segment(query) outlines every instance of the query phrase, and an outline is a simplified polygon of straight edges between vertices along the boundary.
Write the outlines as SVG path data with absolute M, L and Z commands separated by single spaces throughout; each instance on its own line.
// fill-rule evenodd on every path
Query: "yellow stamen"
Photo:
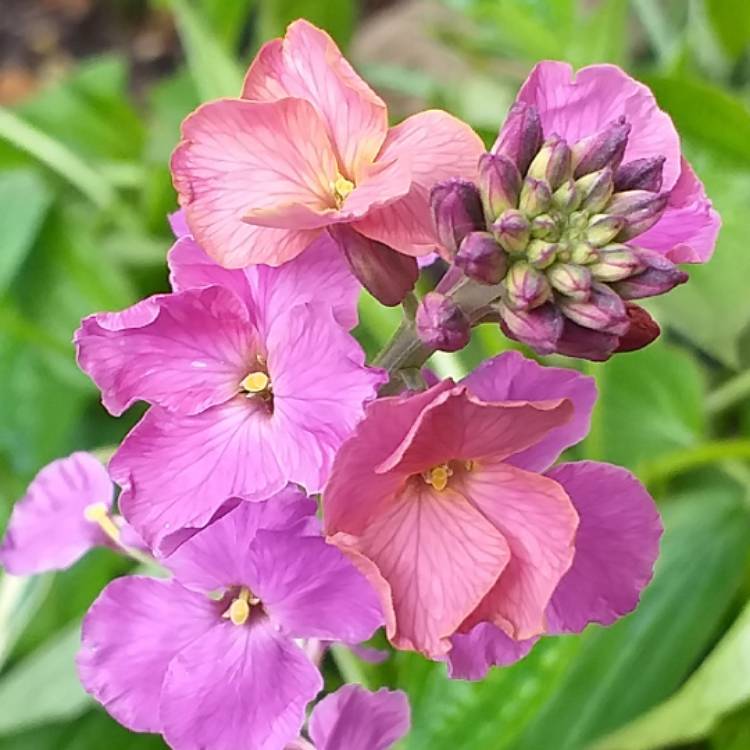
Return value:
M 354 183 L 346 178 L 339 174 L 337 178 L 331 185 L 334 195 L 335 202 L 337 207 L 340 208 L 347 197 L 355 188 Z
M 264 371 L 256 371 L 250 373 L 242 380 L 240 384 L 243 389 L 250 394 L 260 394 L 270 389 L 270 378 Z
M 446 489 L 449 480 L 453 473 L 453 469 L 446 463 L 435 466 L 423 475 L 425 482 L 433 486 L 436 490 L 440 492 Z
M 259 599 L 251 594 L 250 590 L 246 587 L 241 587 L 238 596 L 232 602 L 230 606 L 223 615 L 224 619 L 229 619 L 235 625 L 240 626 L 246 623 L 250 615 L 251 607 L 260 603 Z
M 474 460 L 469 459 L 464 462 L 464 464 L 466 471 L 471 471 L 475 468 L 475 464 Z
M 105 534 L 115 542 L 119 544 L 120 536 L 120 530 L 110 516 L 108 507 L 104 502 L 89 504 L 84 510 L 84 519 L 90 522 L 98 524 Z

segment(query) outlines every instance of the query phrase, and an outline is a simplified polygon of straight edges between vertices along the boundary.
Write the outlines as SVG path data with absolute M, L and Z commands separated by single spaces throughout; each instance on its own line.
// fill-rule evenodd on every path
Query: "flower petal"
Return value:
M 504 631 L 492 624 L 484 622 L 476 625 L 467 634 L 458 633 L 451 638 L 452 648 L 448 656 L 448 666 L 449 676 L 454 679 L 475 680 L 483 679 L 491 666 L 509 666 L 525 657 L 538 640 L 536 637 L 520 641 L 510 638 Z
M 581 519 L 575 542 L 576 550 L 572 565 L 555 591 L 547 613 L 549 632 L 580 632 L 590 621 L 608 625 L 636 608 L 642 590 L 651 579 L 662 530 L 658 512 L 650 495 L 635 477 L 625 469 L 607 464 L 587 461 L 565 464 L 554 468 L 547 474 L 567 491 Z
M 510 561 L 495 586 L 462 626 L 462 632 L 466 632 L 479 622 L 490 621 L 503 629 L 516 640 L 529 639 L 546 631 L 545 611 L 552 595 L 573 560 L 575 534 L 578 523 L 576 511 L 565 491 L 556 481 L 506 464 L 479 461 L 472 472 L 463 473 L 455 488 L 505 537 L 510 549 Z
M 327 33 L 301 18 L 290 25 L 284 38 L 272 40 L 263 46 L 247 73 L 243 89 L 243 98 L 262 101 L 275 101 L 289 96 L 309 100 L 325 121 L 340 163 L 347 177 L 355 179 L 361 167 L 373 161 L 383 142 L 387 129 L 387 112 L 385 103 L 356 73 Z
M 110 476 L 123 488 L 120 503 L 123 514 L 150 546 L 160 548 L 168 535 L 186 527 L 199 528 L 208 523 L 227 498 L 239 496 L 254 500 L 264 499 L 281 490 L 288 483 L 270 445 L 272 431 L 265 407 L 239 395 L 229 402 L 192 416 L 176 415 L 154 406 L 126 437 L 109 464 Z
M 493 586 L 509 560 L 510 552 L 503 536 L 466 498 L 449 488 L 442 492 L 436 492 L 420 479 L 416 478 L 409 482 L 370 523 L 359 538 L 343 532 L 336 534 L 329 539 L 346 553 L 354 553 L 353 559 L 382 597 L 388 637 L 397 648 L 418 651 L 433 659 L 442 658 L 450 649 L 449 638 Z M 370 563 L 362 565 L 362 557 Z
M 355 229 L 365 235 L 408 255 L 419 256 L 432 252 L 439 243 L 433 226 L 429 203 L 430 188 L 437 182 L 454 176 L 472 179 L 476 176 L 478 160 L 484 149 L 482 142 L 470 127 L 453 116 L 438 110 L 431 110 L 411 116 L 390 130 L 378 157 L 378 162 L 401 160 L 410 165 L 412 185 L 408 194 L 399 200 L 372 211 L 364 218 L 354 224 Z
M 518 467 L 532 471 L 541 471 L 549 467 L 565 449 L 577 443 L 587 435 L 590 427 L 591 415 L 596 398 L 596 385 L 593 378 L 584 376 L 572 370 L 552 367 L 544 367 L 516 352 L 507 352 L 483 363 L 460 382 L 467 386 L 472 394 L 485 401 L 533 401 L 549 399 L 568 398 L 573 405 L 573 416 L 568 422 L 554 429 L 534 445 L 510 457 L 507 461 Z
M 640 246 L 662 252 L 675 263 L 700 263 L 708 261 L 713 253 L 721 224 L 721 219 L 706 195 L 704 187 L 687 161 L 683 157 L 680 177 L 670 195 L 666 209 L 661 219 L 649 230 L 635 239 L 636 243 Z
M 119 415 L 138 399 L 184 414 L 194 414 L 231 399 L 240 389 L 240 382 L 250 369 L 258 345 L 246 308 L 233 293 L 219 286 L 159 296 L 150 299 L 158 312 L 147 324 L 110 330 L 100 324 L 100 314 L 85 318 L 75 335 L 79 366 L 91 377 L 102 392 L 102 402 L 110 413 Z
M 84 513 L 87 506 L 101 503 L 110 508 L 113 497 L 113 486 L 103 465 L 92 454 L 77 452 L 65 458 L 54 461 L 42 469 L 31 482 L 24 497 L 15 503 L 0 550 L 0 565 L 13 575 L 28 575 L 68 568 L 94 546 L 104 545 L 107 539 L 97 524 L 86 520 Z
M 85 617 L 82 632 L 82 646 L 77 657 L 78 673 L 85 688 L 119 722 L 134 732 L 162 732 L 159 712 L 162 684 L 170 662 L 181 651 L 222 621 L 216 603 L 201 595 L 191 592 L 174 582 L 129 575 L 111 582 L 98 597 Z
M 572 144 L 581 139 L 594 134 L 624 114 L 632 128 L 624 157 L 625 162 L 641 158 L 664 156 L 663 187 L 668 190 L 676 183 L 681 171 L 679 137 L 669 116 L 661 110 L 648 87 L 625 74 L 619 67 L 612 65 L 593 65 L 575 72 L 567 62 L 543 61 L 535 66 L 519 92 L 518 100 L 534 105 L 539 113 L 545 135 L 557 134 Z
M 225 266 L 238 267 L 260 262 L 278 265 L 298 255 L 318 234 L 305 229 L 279 230 L 259 229 L 243 220 L 252 209 L 299 203 L 324 213 L 332 207 L 331 183 L 338 177 L 336 161 L 323 123 L 311 105 L 300 99 L 286 99 L 273 104 L 240 100 L 219 100 L 202 106 L 183 122 L 181 142 L 171 158 L 173 179 L 192 234 L 209 255 Z
M 345 685 L 335 692 L 327 696 L 317 704 L 310 719 L 310 736 L 318 750 L 386 750 L 407 733 L 410 726 L 410 711 L 407 695 L 400 690 L 391 691 L 384 688 L 372 693 L 358 685 Z
M 242 747 L 257 750 L 278 750 L 297 737 L 304 719 L 305 707 L 323 687 L 321 676 L 299 647 L 275 633 L 266 620 L 261 620 L 239 627 L 225 621 L 213 628 L 172 660 L 163 685 L 161 709 L 164 736 L 170 746 L 182 750 L 237 750 Z

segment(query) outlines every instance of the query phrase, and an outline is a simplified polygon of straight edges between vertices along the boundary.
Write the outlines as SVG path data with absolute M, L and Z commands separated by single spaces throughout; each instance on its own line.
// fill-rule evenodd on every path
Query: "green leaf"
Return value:
M 711 643 L 742 582 L 748 555 L 749 518 L 739 489 L 713 474 L 710 485 L 676 498 L 664 508 L 665 535 L 654 581 L 646 590 L 637 611 L 608 629 L 593 628 L 583 636 L 581 650 L 568 666 L 551 699 L 534 717 L 514 749 L 551 748 L 558 750 L 580 750 L 589 742 L 617 728 L 668 697 L 677 689 Z
M 259 9 L 259 37 L 263 40 L 283 35 L 288 24 L 299 18 L 303 18 L 324 29 L 342 46 L 346 46 L 351 36 L 357 12 L 356 0 L 329 0 L 312 3 L 307 0 L 262 0 Z
M 3 707 L 0 717 L 0 734 L 7 734 L 43 723 L 68 719 L 79 715 L 89 706 L 90 700 L 81 686 L 75 669 L 75 657 L 80 641 L 80 622 L 75 622 L 60 632 L 41 648 L 18 664 L 0 679 L 0 703 Z
M 708 735 L 721 717 L 750 699 L 750 605 L 748 605 L 709 656 L 679 691 L 668 700 L 595 746 L 595 750 L 650 750 L 669 745 L 702 739 Z
M 247 24 L 249 15 L 256 4 L 257 0 L 234 0 L 230 4 L 224 0 L 200 0 L 200 9 L 205 20 L 214 31 L 216 37 L 230 53 L 234 50 Z
M 0 172 L 0 224 L 3 228 L 3 245 L 0 254 L 0 295 L 4 292 L 31 249 L 51 202 L 51 194 L 46 184 L 35 172 L 28 170 Z
M 630 38 L 621 32 L 629 20 L 629 0 L 606 0 L 597 6 L 579 21 L 576 34 L 572 36 L 566 57 L 576 68 L 594 63 L 609 62 L 623 65 L 626 54 L 626 46 Z
M 727 53 L 734 58 L 739 57 L 747 48 L 750 43 L 750 5 L 744 0 L 705 0 L 710 20 L 717 35 Z
M 189 70 L 201 99 L 208 100 L 223 97 L 238 97 L 241 92 L 243 76 L 241 68 L 236 61 L 227 51 L 225 47 L 213 33 L 210 27 L 195 9 L 189 0 L 168 0 L 168 4 L 173 10 L 178 30 L 186 56 Z

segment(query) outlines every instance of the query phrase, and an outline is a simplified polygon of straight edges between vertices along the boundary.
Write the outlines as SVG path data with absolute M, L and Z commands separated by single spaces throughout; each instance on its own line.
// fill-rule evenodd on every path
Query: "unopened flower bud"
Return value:
M 620 343 L 620 337 L 616 335 L 586 328 L 566 319 L 561 336 L 557 344 L 556 351 L 561 354 L 572 357 L 580 358 L 598 362 L 608 360 Z
M 653 192 L 657 192 L 661 190 L 663 178 L 663 168 L 666 160 L 664 156 L 637 159 L 622 165 L 618 168 L 615 174 L 615 188 L 616 192 L 635 190 L 645 190 Z
M 598 250 L 589 243 L 582 241 L 574 244 L 569 251 L 569 259 L 574 263 L 584 265 L 596 262 L 599 256 Z
M 540 214 L 531 221 L 531 236 L 535 238 L 549 240 L 555 240 L 559 239 L 560 233 L 560 226 L 557 220 L 549 214 Z
M 508 304 L 516 309 L 532 309 L 539 306 L 551 298 L 551 289 L 543 272 L 535 268 L 525 261 L 518 261 L 512 265 L 505 279 L 505 298 Z
M 615 216 L 606 214 L 597 214 L 592 217 L 586 231 L 586 240 L 595 247 L 603 247 L 616 237 L 625 225 L 625 219 L 619 216 Z
M 613 174 L 609 166 L 599 171 L 588 174 L 578 179 L 575 184 L 582 197 L 580 208 L 591 214 L 599 213 L 609 202 L 614 190 Z
M 531 163 L 528 170 L 528 176 L 546 181 L 554 192 L 566 180 L 572 177 L 571 151 L 564 139 L 554 135 L 544 143 L 542 147 Z
M 621 298 L 606 285 L 594 282 L 591 286 L 591 293 L 587 302 L 576 301 L 566 297 L 559 297 L 557 301 L 560 308 L 564 315 L 574 322 L 584 327 L 620 335 L 624 334 L 629 324 L 624 303 Z
M 528 220 L 523 213 L 516 209 L 509 209 L 502 214 L 492 225 L 493 233 L 496 239 L 508 253 L 517 253 L 523 251 L 528 243 L 530 235 L 530 225 Z
M 576 182 L 571 178 L 563 182 L 561 186 L 557 188 L 553 195 L 553 205 L 565 213 L 569 213 L 579 208 L 583 196 L 576 186 Z
M 648 345 L 660 335 L 660 327 L 645 309 L 633 303 L 626 303 L 626 309 L 630 324 L 628 330 L 620 338 L 616 352 L 626 352 L 638 350 Z
M 521 186 L 521 176 L 514 162 L 507 155 L 487 153 L 481 156 L 479 163 L 478 185 L 486 219 L 488 223 L 492 223 L 504 210 L 517 207 Z
M 531 240 L 526 249 L 526 260 L 537 269 L 544 269 L 551 265 L 555 260 L 560 245 L 556 243 L 538 239 Z
M 595 278 L 600 281 L 607 282 L 614 282 L 626 279 L 642 271 L 644 267 L 635 251 L 627 245 L 617 244 L 603 248 L 599 253 L 599 259 L 588 267 Z
M 525 214 L 530 217 L 534 217 L 547 211 L 551 205 L 552 197 L 549 184 L 543 180 L 538 180 L 532 177 L 527 177 L 524 181 L 521 190 L 519 201 L 519 209 Z
M 478 282 L 491 285 L 499 283 L 505 276 L 507 269 L 507 255 L 489 232 L 472 232 L 465 237 L 460 246 L 454 261 L 456 266 L 462 269 L 466 276 Z
M 585 267 L 568 263 L 556 263 L 547 270 L 547 278 L 552 288 L 574 301 L 585 302 L 590 296 L 592 281 L 591 272 Z
M 573 160 L 575 167 L 574 176 L 578 178 L 584 175 L 600 170 L 605 167 L 611 167 L 614 171 L 620 165 L 626 148 L 631 127 L 624 116 L 608 124 L 602 131 L 579 142 L 573 148 Z
M 606 209 L 607 213 L 622 216 L 625 220 L 625 225 L 616 238 L 621 241 L 626 241 L 639 235 L 651 228 L 661 218 L 668 201 L 668 193 L 658 194 L 643 190 L 633 190 L 615 194 Z
M 615 290 L 623 299 L 640 299 L 664 294 L 678 285 L 686 282 L 689 278 L 687 273 L 681 270 L 665 257 L 655 252 L 641 249 L 634 249 L 639 261 L 645 269 L 640 273 L 612 285 Z
M 465 314 L 451 298 L 437 292 L 429 292 L 422 299 L 417 309 L 415 320 L 417 333 L 421 341 L 432 348 L 444 351 L 456 351 L 461 349 L 468 343 L 470 336 L 470 324 Z
M 548 303 L 531 310 L 516 310 L 501 302 L 496 306 L 501 317 L 501 328 L 508 337 L 526 344 L 540 354 L 549 354 L 554 352 L 559 338 L 563 330 L 564 320 L 559 310 L 553 304 Z
M 432 189 L 430 197 L 433 220 L 439 241 L 450 257 L 455 256 L 461 241 L 469 232 L 484 229 L 484 216 L 479 191 L 472 182 L 457 177 L 437 183 Z
M 496 140 L 491 150 L 492 153 L 508 156 L 516 165 L 521 175 L 525 174 L 533 158 L 539 150 L 542 144 L 542 126 L 538 112 L 535 107 L 524 102 L 516 102 L 512 106 Z

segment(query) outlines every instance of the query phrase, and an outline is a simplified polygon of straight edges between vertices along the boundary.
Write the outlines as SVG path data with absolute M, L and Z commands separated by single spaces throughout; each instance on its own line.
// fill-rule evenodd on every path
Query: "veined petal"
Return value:
M 163 686 L 161 705 L 162 732 L 170 746 L 182 750 L 237 750 L 242 747 L 257 750 L 277 750 L 297 737 L 304 719 L 305 707 L 323 687 L 322 677 L 300 648 L 273 631 L 267 620 L 261 618 L 240 628 L 227 621 L 223 621 L 177 655 L 170 664 Z
M 383 142 L 387 129 L 387 112 L 385 103 L 356 73 L 327 33 L 301 18 L 290 25 L 284 38 L 272 40 L 263 46 L 247 73 L 243 89 L 243 98 L 262 101 L 273 101 L 289 97 L 306 98 L 324 118 L 340 163 L 348 178 L 356 178 L 359 169 L 373 161 Z
M 503 463 L 479 461 L 471 472 L 463 473 L 455 489 L 493 525 L 509 544 L 510 559 L 500 578 L 482 602 L 460 628 L 465 633 L 479 622 L 488 621 L 501 627 L 515 640 L 525 640 L 545 632 L 545 611 L 554 591 L 573 561 L 575 535 L 579 518 L 570 499 L 561 485 L 546 477 L 531 473 Z
M 75 335 L 79 366 L 91 377 L 102 392 L 102 402 L 110 413 L 119 415 L 138 399 L 184 414 L 193 414 L 230 399 L 240 390 L 240 382 L 247 373 L 258 345 L 256 333 L 250 324 L 248 312 L 240 299 L 221 286 L 151 297 L 156 314 L 147 324 L 113 329 L 101 326 L 99 314 L 85 318 Z
M 24 496 L 14 506 L 0 550 L 0 565 L 13 575 L 29 575 L 69 567 L 93 547 L 105 544 L 107 540 L 99 526 L 85 518 L 85 511 L 88 505 L 103 504 L 110 509 L 113 497 L 113 485 L 103 465 L 92 454 L 77 452 L 65 458 L 56 460 L 43 468 L 33 479 Z
M 520 641 L 512 639 L 503 630 L 490 623 L 484 622 L 476 625 L 467 633 L 457 633 L 451 638 L 452 648 L 448 656 L 448 666 L 449 676 L 454 679 L 475 680 L 483 679 L 491 666 L 509 666 L 525 657 L 538 640 L 536 637 Z
M 580 632 L 590 621 L 608 625 L 636 608 L 642 590 L 650 581 L 657 556 L 662 527 L 654 501 L 636 478 L 625 469 L 607 464 L 587 461 L 559 465 L 547 474 L 562 486 L 571 498 L 580 518 L 575 544 L 576 548 L 573 564 L 556 589 L 547 612 L 549 632 Z
M 221 613 L 216 604 L 204 596 L 187 590 L 175 582 L 136 576 L 114 579 L 101 593 L 85 617 L 82 632 L 82 645 L 77 657 L 78 672 L 85 689 L 99 701 L 115 719 L 129 729 L 138 732 L 161 732 L 160 706 L 163 680 L 172 659 L 181 651 L 221 622 Z
M 568 398 L 573 405 L 573 414 L 568 422 L 552 430 L 538 442 L 506 459 L 508 463 L 532 471 L 541 471 L 549 467 L 565 449 L 577 443 L 587 435 L 590 427 L 591 415 L 596 398 L 595 380 L 568 369 L 549 367 L 544 367 L 516 352 L 507 352 L 483 363 L 461 381 L 473 395 L 487 402 L 508 401 L 531 401 L 561 398 Z
M 330 209 L 332 199 L 331 184 L 337 179 L 338 169 L 324 124 L 312 106 L 302 99 L 285 99 L 277 102 L 266 103 L 237 100 L 219 100 L 202 106 L 184 121 L 181 140 L 172 157 L 173 180 L 194 237 L 211 257 L 230 268 L 260 262 L 277 265 L 299 254 L 316 235 L 302 228 L 289 230 L 270 230 L 251 226 L 245 219 L 252 210 L 296 203 L 324 212 Z M 263 242 L 277 240 L 276 246 Z
M 366 217 L 354 224 L 355 228 L 364 235 L 384 243 L 405 254 L 419 256 L 432 252 L 439 243 L 433 226 L 429 203 L 429 191 L 436 182 L 453 177 L 472 179 L 476 176 L 479 157 L 485 151 L 482 142 L 469 126 L 445 112 L 432 110 L 411 116 L 390 130 L 377 159 L 378 163 L 396 160 L 409 164 L 412 182 L 410 192 L 399 200 L 369 212 Z
M 401 691 L 390 691 L 384 688 L 372 693 L 358 685 L 350 684 L 325 697 L 315 708 L 310 720 L 310 736 L 318 750 L 386 750 L 407 733 L 410 725 L 410 711 L 407 696 Z

